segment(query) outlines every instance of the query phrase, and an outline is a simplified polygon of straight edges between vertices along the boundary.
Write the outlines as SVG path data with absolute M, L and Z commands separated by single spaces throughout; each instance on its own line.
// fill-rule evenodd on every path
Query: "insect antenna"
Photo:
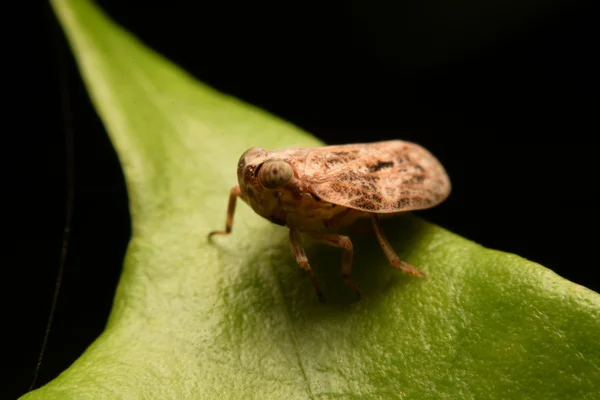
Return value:
M 64 210 L 65 214 L 64 226 L 62 236 L 62 243 L 59 263 L 52 300 L 45 331 L 39 355 L 35 367 L 29 391 L 34 389 L 38 378 L 42 362 L 46 349 L 50 332 L 56 311 L 58 299 L 64 273 L 71 230 L 75 196 L 74 183 L 74 146 L 71 108 L 69 86 L 66 61 L 65 57 L 68 50 L 63 37 L 59 37 L 60 33 L 55 19 L 53 22 L 53 42 L 55 49 L 55 60 L 57 64 L 57 72 L 60 88 L 61 106 L 63 113 L 63 120 L 65 163 L 66 197 Z

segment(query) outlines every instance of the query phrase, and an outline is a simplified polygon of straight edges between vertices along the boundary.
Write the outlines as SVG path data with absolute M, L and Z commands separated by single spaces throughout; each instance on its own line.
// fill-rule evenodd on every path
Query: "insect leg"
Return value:
M 231 189 L 230 193 L 228 206 L 226 220 L 226 229 L 224 230 L 213 231 L 209 233 L 208 238 L 210 239 L 214 234 L 225 235 L 231 232 L 237 197 L 241 196 L 241 190 L 239 186 L 236 186 Z
M 417 276 L 427 276 L 426 274 L 400 259 L 393 249 L 384 233 L 380 223 L 379 218 L 377 214 L 372 214 L 370 215 L 373 227 L 380 245 L 393 268 L 401 269 L 405 273 Z
M 343 235 L 318 232 L 307 232 L 313 239 L 319 242 L 327 244 L 334 247 L 342 248 L 344 251 L 342 261 L 342 277 L 344 281 L 356 294 L 357 298 L 360 298 L 360 294 L 355 284 L 350 280 L 349 276 L 351 272 L 353 256 L 353 246 L 349 237 Z
M 291 251 L 300 267 L 302 267 L 308 274 L 315 289 L 320 300 L 323 300 L 324 298 L 316 280 L 314 273 L 308 261 L 308 259 L 303 248 L 300 233 L 297 229 L 290 229 L 290 236 L 289 234 Z

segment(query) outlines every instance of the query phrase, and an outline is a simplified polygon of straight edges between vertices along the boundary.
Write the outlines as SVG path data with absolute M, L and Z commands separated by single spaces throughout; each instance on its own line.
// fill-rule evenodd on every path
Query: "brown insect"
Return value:
M 346 284 L 360 297 L 359 291 L 349 277 L 351 271 L 353 255 L 353 246 L 349 237 L 334 232 L 340 228 L 349 226 L 360 218 L 369 218 L 380 245 L 393 267 L 416 276 L 427 275 L 400 259 L 392 248 L 381 227 L 380 216 L 392 216 L 403 212 L 433 207 L 446 199 L 451 192 L 451 184 L 443 167 L 432 154 L 419 145 L 405 141 L 396 140 L 373 143 L 318 147 L 301 147 L 289 148 L 278 151 L 269 151 L 254 147 L 243 153 L 238 162 L 237 173 L 239 185 L 231 188 L 225 230 L 210 232 L 209 237 L 216 234 L 227 234 L 231 233 L 236 201 L 239 197 L 261 216 L 276 224 L 289 227 L 291 250 L 297 262 L 309 275 L 319 297 L 323 297 L 303 248 L 301 232 L 320 242 L 343 249 L 342 276 Z

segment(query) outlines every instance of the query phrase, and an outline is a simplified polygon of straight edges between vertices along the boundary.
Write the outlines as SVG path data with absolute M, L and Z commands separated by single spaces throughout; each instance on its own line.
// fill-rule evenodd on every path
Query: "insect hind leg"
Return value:
M 360 299 L 361 295 L 356 286 L 350 279 L 353 257 L 353 246 L 349 237 L 343 235 L 319 232 L 307 232 L 308 235 L 318 242 L 326 244 L 335 247 L 343 249 L 342 264 L 342 278 L 347 285 L 355 292 L 356 296 Z
M 417 276 L 426 277 L 427 275 L 423 272 L 417 269 L 411 265 L 401 260 L 396 253 L 389 242 L 383 231 L 379 218 L 377 214 L 372 214 L 370 216 L 374 230 L 380 245 L 385 254 L 393 268 L 400 269 L 405 273 Z

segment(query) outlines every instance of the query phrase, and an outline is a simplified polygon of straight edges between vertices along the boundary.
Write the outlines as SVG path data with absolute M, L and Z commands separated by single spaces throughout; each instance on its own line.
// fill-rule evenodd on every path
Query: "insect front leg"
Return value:
M 355 284 L 350 280 L 349 276 L 351 272 L 353 256 L 353 246 L 349 237 L 343 235 L 318 232 L 307 232 L 314 240 L 334 247 L 341 248 L 344 250 L 342 258 L 342 277 L 345 283 L 355 292 L 356 296 L 360 299 L 360 294 Z
M 290 228 L 290 233 L 289 237 L 291 250 L 297 262 L 308 274 L 320 300 L 325 299 L 319 287 L 315 277 L 312 269 L 309 263 L 303 247 L 301 238 L 300 233 L 297 229 Z
M 404 272 L 412 275 L 426 277 L 427 275 L 423 272 L 419 270 L 407 263 L 401 260 L 393 249 L 383 231 L 379 218 L 377 214 L 372 214 L 370 215 L 373 227 L 380 245 L 393 268 L 401 269 Z
M 208 236 L 209 240 L 214 234 L 225 235 L 231 233 L 234 214 L 235 212 L 236 202 L 237 198 L 241 195 L 241 190 L 239 186 L 236 186 L 231 189 L 230 193 L 228 206 L 226 218 L 226 226 L 225 230 L 219 230 L 210 232 Z

